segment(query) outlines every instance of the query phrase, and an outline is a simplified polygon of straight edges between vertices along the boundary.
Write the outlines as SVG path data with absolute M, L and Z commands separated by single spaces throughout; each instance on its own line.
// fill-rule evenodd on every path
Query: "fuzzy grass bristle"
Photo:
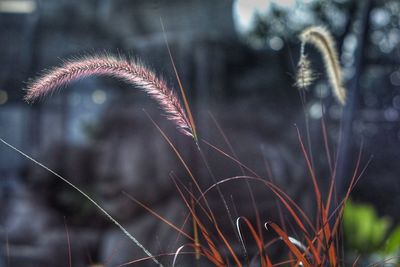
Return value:
M 155 100 L 166 114 L 168 119 L 172 121 L 182 133 L 193 138 L 195 135 L 192 125 L 188 119 L 187 115 L 178 98 L 174 91 L 169 87 L 164 80 L 159 78 L 151 71 L 142 64 L 136 61 L 130 61 L 122 58 L 118 58 L 110 56 L 92 56 L 65 62 L 64 64 L 51 70 L 42 76 L 34 80 L 28 85 L 25 100 L 31 102 L 57 89 L 67 85 L 77 80 L 91 76 L 109 76 L 117 78 L 140 88 L 148 94 L 151 98 Z
M 299 89 L 308 89 L 311 84 L 313 83 L 316 78 L 316 76 L 311 67 L 311 63 L 307 56 L 308 55 L 302 54 L 298 63 L 298 67 L 296 75 L 296 79 L 295 86 Z
M 341 67 L 339 63 L 337 49 L 336 51 L 335 43 L 332 36 L 326 28 L 319 26 L 314 26 L 304 29 L 299 37 L 302 42 L 302 49 L 301 54 L 304 55 L 304 48 L 305 44 L 310 43 L 316 47 L 323 57 L 324 64 L 325 68 L 328 78 L 330 84 L 333 90 L 333 93 L 338 102 L 343 106 L 346 102 L 346 90 L 343 85 L 343 78 L 342 71 Z

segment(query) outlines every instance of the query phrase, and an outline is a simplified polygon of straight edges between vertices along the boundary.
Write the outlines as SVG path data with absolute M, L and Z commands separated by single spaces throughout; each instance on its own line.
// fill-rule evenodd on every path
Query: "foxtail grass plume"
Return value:
M 307 56 L 308 55 L 302 54 L 298 63 L 298 69 L 296 75 L 296 79 L 295 86 L 296 86 L 300 89 L 308 89 L 308 88 L 313 82 L 316 78 L 316 76 L 311 68 L 311 63 Z
M 319 26 L 314 26 L 307 28 L 301 33 L 299 37 L 302 42 L 302 49 L 300 59 L 305 56 L 304 53 L 304 48 L 305 44 L 309 43 L 315 46 L 322 55 L 329 82 L 333 90 L 333 93 L 335 97 L 340 104 L 344 105 L 346 101 L 346 91 L 343 85 L 342 71 L 339 63 L 338 56 L 333 38 L 329 32 L 326 28 Z
M 168 119 L 172 121 L 183 134 L 194 138 L 195 134 L 184 109 L 181 105 L 179 99 L 172 89 L 168 87 L 165 81 L 157 77 L 154 73 L 138 62 L 110 56 L 93 56 L 75 60 L 68 61 L 59 67 L 52 69 L 42 76 L 36 79 L 28 85 L 25 99 L 29 102 L 48 94 L 56 89 L 67 85 L 77 80 L 91 76 L 111 76 L 122 80 L 130 84 L 137 86 L 147 93 L 152 98 L 157 101 L 161 108 L 166 114 Z

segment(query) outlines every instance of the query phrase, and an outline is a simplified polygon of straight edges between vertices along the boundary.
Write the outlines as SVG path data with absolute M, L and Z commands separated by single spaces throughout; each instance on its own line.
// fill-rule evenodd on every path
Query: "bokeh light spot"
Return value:
M 106 93 L 102 90 L 95 90 L 92 94 L 92 100 L 95 104 L 99 104 L 99 105 L 104 103 L 107 99 L 107 97 Z
M 0 105 L 1 105 L 5 104 L 8 100 L 8 93 L 4 90 L 0 90 Z

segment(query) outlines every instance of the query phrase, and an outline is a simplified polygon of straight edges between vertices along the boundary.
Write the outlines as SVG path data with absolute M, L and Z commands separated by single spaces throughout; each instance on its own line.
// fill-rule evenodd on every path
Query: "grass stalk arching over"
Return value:
M 64 87 L 77 80 L 92 76 L 109 76 L 117 78 L 140 88 L 156 101 L 167 116 L 167 118 L 173 122 L 180 131 L 184 134 L 195 138 L 195 134 L 192 122 L 187 118 L 186 111 L 181 105 L 176 93 L 168 86 L 164 80 L 159 78 L 151 71 L 138 61 L 128 60 L 121 57 L 117 58 L 109 55 L 104 56 L 90 56 L 72 60 L 66 62 L 60 66 L 48 71 L 43 75 L 31 81 L 26 90 L 27 92 L 25 98 L 29 103 L 50 93 L 59 88 Z
M 343 76 L 341 67 L 339 62 L 337 50 L 332 36 L 326 28 L 321 26 L 312 26 L 303 30 L 299 36 L 301 42 L 300 60 L 298 66 L 298 71 L 296 77 L 296 84 L 300 89 L 308 87 L 313 81 L 315 77 L 310 67 L 310 63 L 308 60 L 304 50 L 306 44 L 311 44 L 316 47 L 322 56 L 329 83 L 332 87 L 333 93 L 338 102 L 343 106 L 346 102 L 346 90 L 343 85 Z

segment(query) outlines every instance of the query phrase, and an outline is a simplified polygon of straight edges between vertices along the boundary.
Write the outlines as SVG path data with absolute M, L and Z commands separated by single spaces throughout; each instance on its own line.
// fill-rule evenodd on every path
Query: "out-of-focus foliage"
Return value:
M 385 243 L 384 250 L 383 248 L 383 253 L 386 255 L 392 255 L 399 251 L 400 249 L 400 226 L 397 226 L 390 235 Z
M 247 33 L 245 38 L 249 44 L 258 47 L 269 47 L 273 49 L 279 41 L 277 38 L 288 40 L 293 40 L 300 31 L 306 27 L 312 25 L 329 25 L 329 29 L 336 35 L 341 35 L 345 33 L 346 27 L 351 20 L 355 18 L 355 14 L 357 10 L 357 6 L 362 1 L 348 0 L 297 0 L 292 7 L 283 6 L 279 5 L 279 1 L 270 5 L 265 11 L 259 10 L 254 16 L 253 26 Z M 370 51 L 376 55 L 380 53 L 388 54 L 395 51 L 400 42 L 400 1 L 396 0 L 387 0 L 383 1 L 374 1 L 369 20 L 370 28 L 369 41 L 373 46 Z
M 394 0 L 389 1 L 376 1 L 377 5 L 372 9 L 370 16 L 371 33 L 369 36 L 370 41 L 374 44 L 375 49 L 378 48 L 374 53 L 378 53 L 382 52 L 387 54 L 395 51 L 400 43 L 400 1 Z
M 346 243 L 348 248 L 362 254 L 368 254 L 377 250 L 381 247 L 387 232 L 390 226 L 390 220 L 387 218 L 379 218 L 376 213 L 373 207 L 369 205 L 360 204 L 356 204 L 351 201 L 349 201 L 346 205 L 343 222 Z
M 305 28 L 312 25 L 329 25 L 332 32 L 341 34 L 344 30 L 349 18 L 352 1 L 347 0 L 325 1 L 317 1 L 313 0 L 301 1 L 299 0 L 290 8 L 279 5 L 279 1 L 271 4 L 265 12 L 257 12 L 254 17 L 253 27 L 247 34 L 246 38 L 249 43 L 257 47 L 268 46 L 273 49 L 278 37 L 287 40 L 295 40 L 299 32 Z
M 378 216 L 373 206 L 364 204 L 356 204 L 349 200 L 346 204 L 343 221 L 343 226 L 345 242 L 347 249 L 361 255 L 367 255 L 378 254 L 385 257 L 395 255 L 400 250 L 400 226 L 398 226 L 389 234 L 389 230 L 391 226 L 391 222 L 389 218 L 382 218 Z

